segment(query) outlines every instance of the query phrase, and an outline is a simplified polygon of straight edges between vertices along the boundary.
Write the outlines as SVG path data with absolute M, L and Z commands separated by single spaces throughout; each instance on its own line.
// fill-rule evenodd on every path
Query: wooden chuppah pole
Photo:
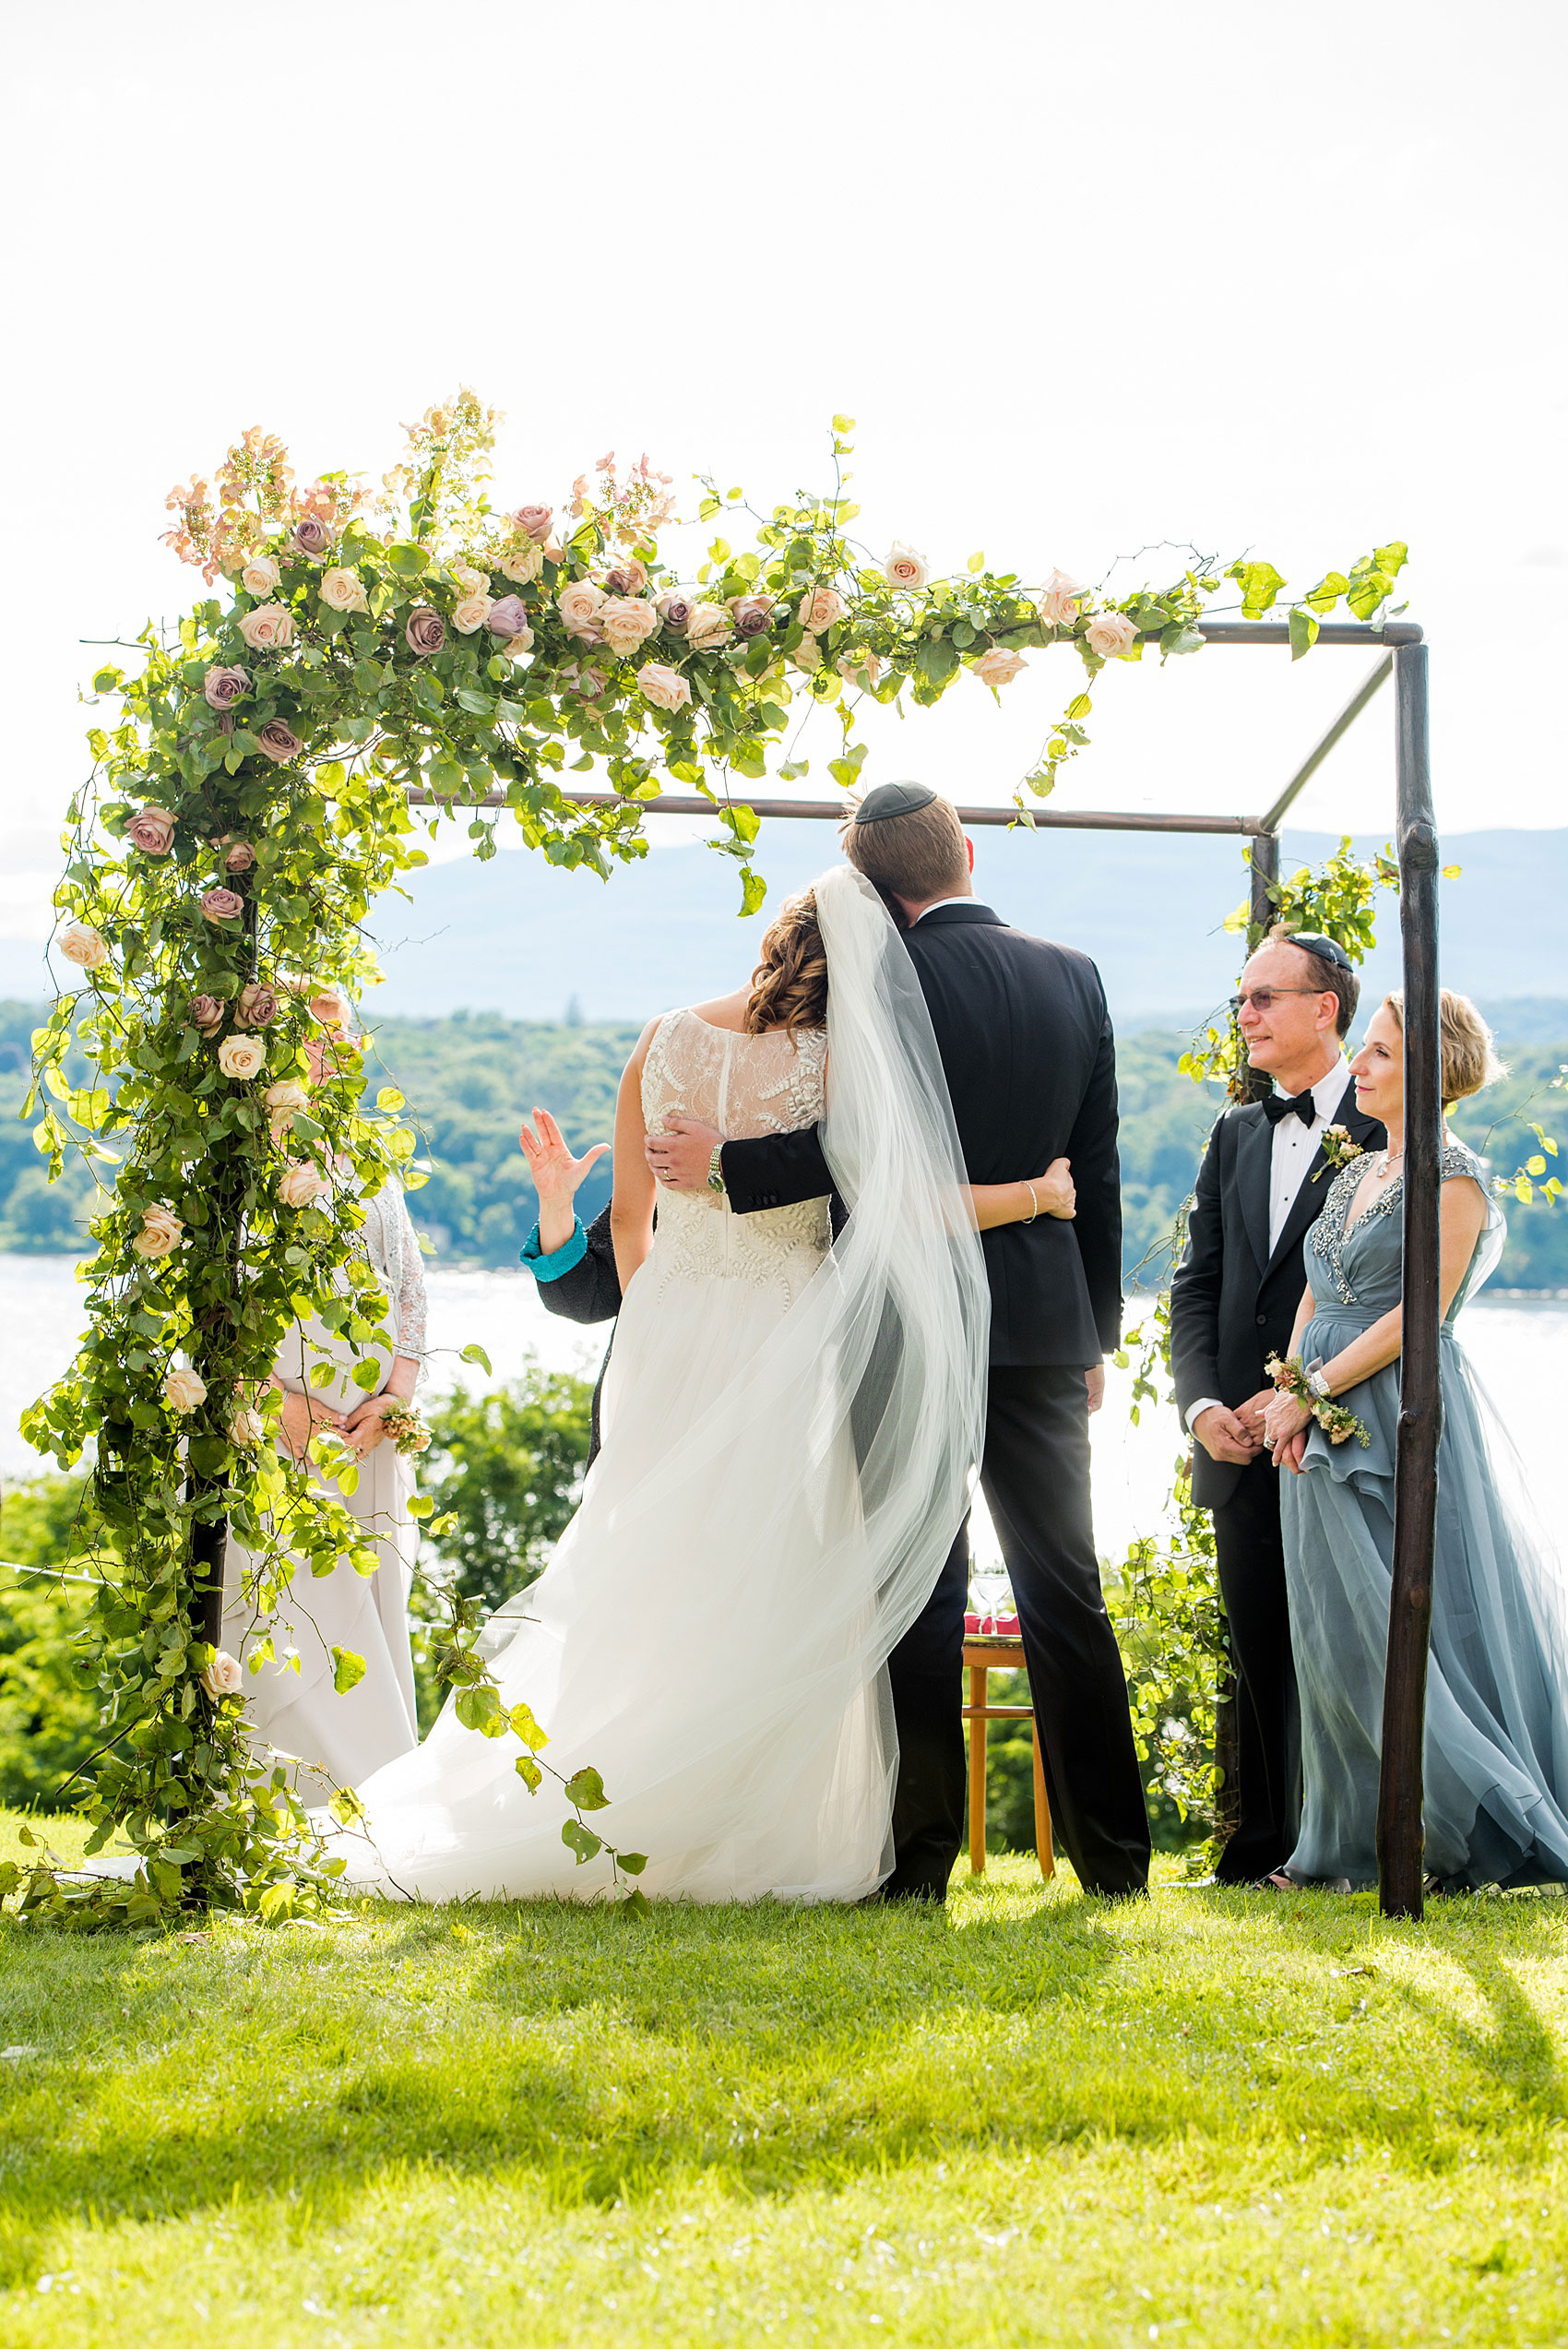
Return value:
M 1438 856 L 1429 765 L 1427 648 L 1401 646 L 1396 653 L 1397 818 L 1404 977 L 1405 1123 L 1402 1341 L 1393 1561 L 1377 1830 L 1381 1909 L 1385 1915 L 1420 1920 L 1423 1913 L 1423 1747 L 1441 1418 L 1440 1351 L 1440 1203 L 1443 1136 L 1438 954 Z

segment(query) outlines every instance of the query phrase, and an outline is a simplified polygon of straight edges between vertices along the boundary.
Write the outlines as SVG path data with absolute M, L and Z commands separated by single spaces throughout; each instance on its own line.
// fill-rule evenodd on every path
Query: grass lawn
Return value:
M 936 1916 L 878 1911 L 663 1910 L 648 1925 L 563 1906 L 359 1910 L 339 1928 L 220 1922 L 199 1934 L 89 1939 L 0 1922 L 0 2336 L 9 2349 L 83 2343 L 292 2349 L 292 2343 L 559 2344 L 893 2339 L 913 2343 L 1555 2343 L 1568 2337 L 1568 1902 L 1554 1899 L 1444 1903 L 1422 1928 L 1383 1925 L 1369 1901 L 1161 1890 L 1146 1905 L 1106 1910 L 1006 1859 Z

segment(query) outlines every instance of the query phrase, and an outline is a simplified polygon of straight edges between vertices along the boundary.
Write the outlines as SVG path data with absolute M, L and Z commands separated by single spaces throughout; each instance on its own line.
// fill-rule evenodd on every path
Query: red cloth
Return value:
M 966 1636 L 973 1636 L 983 1631 L 987 1636 L 1021 1637 L 1019 1620 L 1016 1614 L 982 1616 L 969 1611 L 965 1617 Z

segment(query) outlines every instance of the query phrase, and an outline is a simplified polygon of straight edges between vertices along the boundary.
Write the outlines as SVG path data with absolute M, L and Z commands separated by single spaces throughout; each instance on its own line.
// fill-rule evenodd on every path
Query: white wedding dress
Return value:
M 650 1129 L 679 1110 L 740 1139 L 825 1122 L 824 1143 L 849 1218 L 834 1245 L 825 1199 L 740 1218 L 714 1193 L 661 1193 L 653 1246 L 624 1298 L 602 1400 L 603 1443 L 576 1515 L 542 1579 L 486 1627 L 503 1703 L 525 1699 L 550 1736 L 540 1759 L 564 1777 L 591 1765 L 610 1801 L 587 1822 L 618 1848 L 647 1855 L 640 1887 L 652 1898 L 853 1900 L 873 1890 L 891 1865 L 889 1825 L 896 1755 L 884 1668 L 888 1651 L 927 1598 L 963 1512 L 983 1408 L 989 1301 L 944 1079 L 909 960 L 875 896 L 846 867 L 817 885 L 830 976 L 827 1033 L 737 1035 L 681 1009 L 658 1022 L 645 1061 L 642 1106 Z M 407 1897 L 605 1895 L 612 1877 L 602 1854 L 579 1866 L 561 1832 L 576 1815 L 552 1776 L 531 1795 L 518 1774 L 519 1741 L 463 1729 L 450 1703 L 424 1744 L 363 1783 L 364 1823 L 324 1837 L 348 1863 L 346 1884 Z

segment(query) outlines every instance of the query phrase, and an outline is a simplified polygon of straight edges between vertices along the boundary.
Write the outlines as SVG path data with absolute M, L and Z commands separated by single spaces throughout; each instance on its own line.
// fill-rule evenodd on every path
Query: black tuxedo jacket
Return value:
M 1321 1148 L 1313 1157 L 1275 1248 L 1268 1246 L 1273 1130 L 1260 1103 L 1232 1105 L 1218 1119 L 1207 1143 L 1189 1215 L 1185 1247 L 1172 1279 L 1170 1294 L 1170 1355 L 1176 1399 L 1182 1415 L 1206 1394 L 1233 1408 L 1270 1384 L 1264 1365 L 1271 1353 L 1284 1356 L 1306 1282 L 1302 1249 L 1307 1233 L 1322 1210 L 1333 1174 Z M 1236 1463 L 1216 1461 L 1194 1442 L 1194 1498 L 1210 1508 L 1228 1501 L 1242 1471 Z M 1385 1130 L 1356 1108 L 1353 1083 L 1348 1082 L 1333 1116 L 1364 1150 L 1384 1148 Z
M 1087 956 L 1012 928 L 985 905 L 968 900 L 933 908 L 903 936 L 929 1007 L 969 1179 L 996 1184 L 1039 1174 L 1058 1156 L 1069 1157 L 1076 1190 L 1076 1218 L 1009 1224 L 980 1234 L 992 1294 L 991 1363 L 1087 1368 L 1120 1341 L 1122 1226 L 1117 1146 L 1118 1115 L 1113 1033 L 1099 973 Z M 727 1142 L 720 1161 L 731 1206 L 742 1214 L 832 1193 L 831 1178 L 815 1127 L 797 1133 Z

